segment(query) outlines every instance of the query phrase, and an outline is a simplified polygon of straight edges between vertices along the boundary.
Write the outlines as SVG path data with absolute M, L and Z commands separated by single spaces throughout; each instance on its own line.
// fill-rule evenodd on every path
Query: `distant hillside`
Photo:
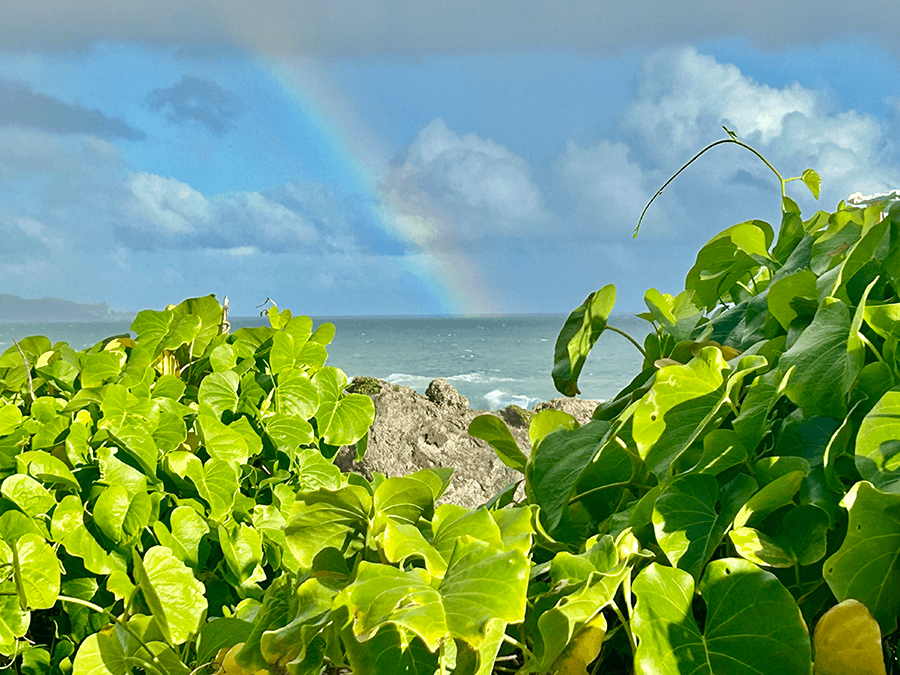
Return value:
M 129 321 L 135 317 L 133 313 L 111 310 L 105 303 L 95 304 L 84 304 L 53 298 L 25 299 L 15 295 L 0 294 L 0 323 L 67 323 L 121 321 Z

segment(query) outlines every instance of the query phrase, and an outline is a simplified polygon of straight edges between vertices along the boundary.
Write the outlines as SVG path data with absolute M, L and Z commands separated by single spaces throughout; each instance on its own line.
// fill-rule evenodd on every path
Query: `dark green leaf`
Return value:
M 616 295 L 615 286 L 610 284 L 590 294 L 582 304 L 570 314 L 561 330 L 556 342 L 552 375 L 556 389 L 566 396 L 575 396 L 580 392 L 577 386 L 577 381 L 588 355 L 594 344 L 606 327 L 607 320 L 614 306 Z

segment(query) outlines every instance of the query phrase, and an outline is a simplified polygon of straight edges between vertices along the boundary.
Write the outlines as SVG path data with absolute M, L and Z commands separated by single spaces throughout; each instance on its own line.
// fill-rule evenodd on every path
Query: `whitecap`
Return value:
M 488 405 L 488 410 L 496 410 L 504 408 L 510 405 L 516 405 L 528 409 L 542 400 L 539 398 L 535 398 L 523 395 L 512 395 L 500 390 L 494 390 L 482 396 Z
M 455 375 L 444 378 L 450 381 L 456 381 L 474 384 L 490 384 L 500 382 L 513 382 L 518 381 L 514 378 L 490 376 L 482 371 L 473 372 Z

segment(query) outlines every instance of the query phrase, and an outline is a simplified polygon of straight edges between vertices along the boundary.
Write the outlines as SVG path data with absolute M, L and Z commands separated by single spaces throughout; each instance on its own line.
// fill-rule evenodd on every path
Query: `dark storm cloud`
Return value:
M 167 119 L 175 124 L 193 120 L 214 133 L 221 134 L 228 130 L 232 121 L 240 110 L 240 102 L 237 96 L 214 82 L 207 80 L 185 75 L 179 82 L 169 87 L 152 90 L 147 98 L 148 105 L 155 110 L 165 112 Z
M 139 140 L 145 138 L 142 131 L 134 129 L 120 120 L 109 117 L 102 112 L 73 105 L 41 93 L 32 91 L 29 86 L 23 83 L 0 80 L 0 125 L 4 125 L 37 129 L 62 134 L 88 134 L 107 140 L 118 138 L 129 140 Z
M 535 49 L 571 51 L 583 53 L 649 47 L 743 35 L 756 46 L 771 48 L 863 38 L 873 39 L 894 52 L 900 51 L 896 28 L 900 18 L 900 5 L 894 0 L 872 0 L 848 4 L 839 0 L 795 0 L 775 3 L 765 0 L 734 2 L 639 0 L 629 3 L 598 2 L 594 0 L 459 0 L 455 2 L 404 0 L 388 3 L 372 0 L 337 0 L 327 3 L 310 0 L 260 0 L 251 4 L 238 0 L 221 0 L 215 4 L 200 0 L 163 0 L 153 3 L 81 3 L 74 12 L 70 0 L 6 0 L 0 30 L 0 47 L 52 50 L 82 48 L 97 40 L 139 41 L 146 44 L 175 45 L 200 51 L 230 46 L 277 54 L 327 55 L 406 54 L 501 49 Z

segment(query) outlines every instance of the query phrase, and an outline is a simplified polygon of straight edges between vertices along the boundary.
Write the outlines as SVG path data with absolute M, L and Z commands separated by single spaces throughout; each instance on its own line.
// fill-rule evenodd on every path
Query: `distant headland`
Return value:
M 53 298 L 26 299 L 16 295 L 0 294 L 0 323 L 67 323 L 129 321 L 134 318 L 134 313 L 112 310 L 105 303 L 95 304 L 84 304 Z

